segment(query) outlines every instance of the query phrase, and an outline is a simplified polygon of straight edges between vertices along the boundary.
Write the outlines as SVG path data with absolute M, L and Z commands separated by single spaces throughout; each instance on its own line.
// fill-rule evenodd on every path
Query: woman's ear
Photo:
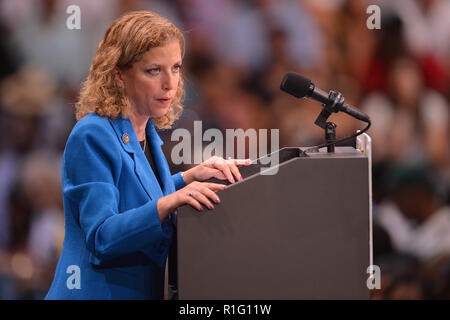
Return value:
M 122 78 L 122 74 L 119 68 L 117 67 L 115 67 L 113 71 L 114 75 L 114 79 L 117 86 L 118 87 L 121 89 L 124 89 L 124 82 Z

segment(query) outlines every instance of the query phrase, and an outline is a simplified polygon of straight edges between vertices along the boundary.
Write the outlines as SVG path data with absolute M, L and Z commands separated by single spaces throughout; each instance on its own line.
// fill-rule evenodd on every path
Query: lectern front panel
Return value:
M 219 192 L 221 204 L 215 205 L 216 209 L 201 213 L 187 205 L 178 210 L 178 290 L 180 299 L 369 299 L 369 291 L 366 284 L 368 276 L 366 272 L 369 265 L 369 205 L 368 158 L 353 149 L 355 151 L 332 154 L 317 154 L 311 157 L 295 157 L 281 164 L 276 175 L 254 175 Z

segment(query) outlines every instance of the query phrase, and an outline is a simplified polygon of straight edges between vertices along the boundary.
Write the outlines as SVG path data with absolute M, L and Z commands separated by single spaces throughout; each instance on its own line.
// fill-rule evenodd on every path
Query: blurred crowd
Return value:
M 43 299 L 50 285 L 64 237 L 64 219 L 61 189 L 61 159 L 66 140 L 75 122 L 74 107 L 81 84 L 88 74 L 91 60 L 107 26 L 122 13 L 131 10 L 152 10 L 166 17 L 182 30 L 186 38 L 186 54 L 183 64 L 186 94 L 183 114 L 173 127 L 193 129 L 193 120 L 203 120 L 203 131 L 209 128 L 280 129 L 280 147 L 311 146 L 324 142 L 324 131 L 313 124 L 321 109 L 316 102 L 296 99 L 280 91 L 280 82 L 286 72 L 293 71 L 309 77 L 320 88 L 337 90 L 345 95 L 346 102 L 365 111 L 373 121 L 368 133 L 373 142 L 373 259 L 381 269 L 381 289 L 372 291 L 372 299 L 450 299 L 450 293 L 450 99 L 450 1 L 444 0 L 97 0 L 1 0 L 0 5 L 0 220 L 0 299 Z M 346 115 L 333 114 L 330 120 L 337 124 L 337 136 L 342 137 L 363 128 L 364 124 Z M 69 30 L 66 25 L 68 5 L 77 4 L 81 10 L 81 30 Z M 381 8 L 381 28 L 372 30 L 365 25 L 369 15 L 366 10 L 371 3 Z M 174 142 L 170 141 L 171 130 L 160 131 L 168 160 Z M 171 165 L 173 172 L 186 167 Z

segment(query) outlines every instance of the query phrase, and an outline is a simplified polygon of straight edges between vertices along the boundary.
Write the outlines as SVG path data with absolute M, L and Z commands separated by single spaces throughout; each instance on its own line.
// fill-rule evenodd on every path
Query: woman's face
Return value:
M 125 93 L 131 102 L 132 112 L 139 116 L 157 118 L 165 115 L 175 96 L 180 78 L 181 61 L 181 51 L 179 42 L 175 40 L 159 47 L 152 48 L 143 55 L 140 61 L 133 63 L 132 67 L 128 69 L 120 71 L 120 75 L 121 85 L 124 87 Z

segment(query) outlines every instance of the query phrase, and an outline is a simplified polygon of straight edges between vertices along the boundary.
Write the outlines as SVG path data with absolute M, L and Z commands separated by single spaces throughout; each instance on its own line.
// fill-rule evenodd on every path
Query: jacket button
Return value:
M 126 144 L 128 144 L 130 140 L 129 135 L 125 133 L 122 135 L 122 141 Z

